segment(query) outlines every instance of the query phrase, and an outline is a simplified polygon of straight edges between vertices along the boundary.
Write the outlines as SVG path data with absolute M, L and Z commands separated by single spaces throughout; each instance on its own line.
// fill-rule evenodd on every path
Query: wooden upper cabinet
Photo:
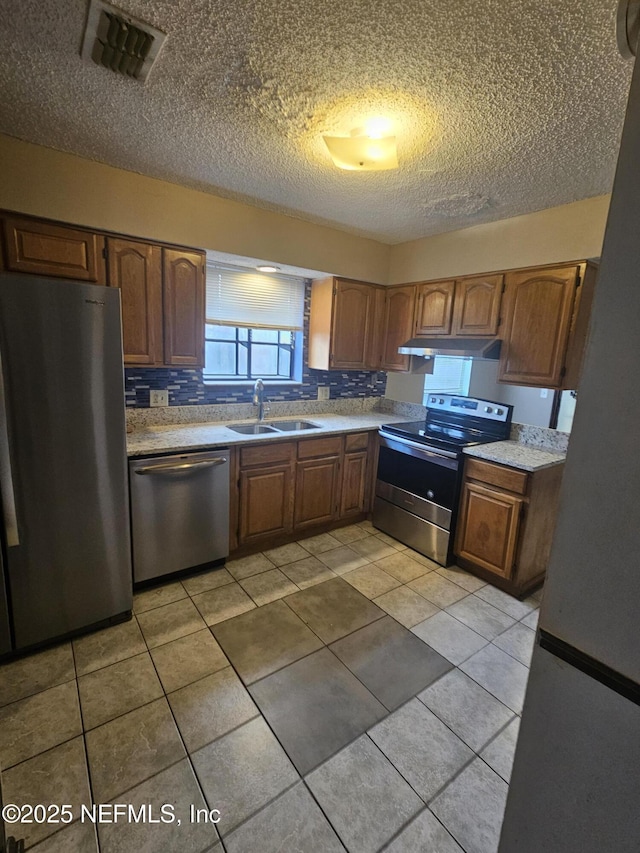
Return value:
M 330 357 L 331 368 L 366 369 L 369 365 L 367 356 L 369 340 L 375 312 L 375 288 L 370 285 L 338 279 L 335 286 L 335 296 L 332 323 L 332 349 Z
M 452 328 L 452 316 L 456 280 L 429 282 L 417 285 L 417 302 L 415 328 L 415 336 L 450 335 Z
M 561 386 L 581 265 L 571 265 L 554 268 L 525 270 L 506 274 L 506 285 L 504 309 L 504 335 L 501 354 L 498 380 L 506 383 L 549 388 Z
M 50 277 L 66 278 L 89 283 L 105 284 L 105 268 L 102 253 L 105 239 L 100 235 L 81 229 L 26 218 L 7 216 L 3 221 L 4 240 L 6 249 L 5 268 L 10 271 Z
M 466 277 L 456 281 L 452 333 L 457 336 L 493 336 L 497 334 L 500 315 L 500 308 L 504 277 L 503 275 L 480 276 Z
M 163 363 L 162 338 L 162 272 L 160 247 L 144 243 L 108 237 L 107 250 L 109 285 L 121 290 L 124 364 L 157 365 Z
M 164 356 L 164 362 L 168 365 L 191 366 L 204 366 L 205 285 L 204 269 L 205 259 L 204 253 L 179 249 L 163 249 Z
M 376 285 L 337 278 L 314 281 L 312 286 L 309 334 L 308 366 L 313 369 L 376 370 L 380 364 L 379 317 L 382 301 L 380 292 L 384 289 Z
M 398 348 L 413 336 L 413 323 L 416 293 L 416 286 L 387 287 L 385 297 L 383 333 L 383 346 L 381 370 L 409 371 L 410 356 L 398 354 Z
M 125 364 L 156 366 L 161 365 L 202 366 L 204 362 L 204 254 L 196 251 L 166 248 L 142 242 L 107 237 L 109 285 L 120 288 L 122 301 L 123 347 Z

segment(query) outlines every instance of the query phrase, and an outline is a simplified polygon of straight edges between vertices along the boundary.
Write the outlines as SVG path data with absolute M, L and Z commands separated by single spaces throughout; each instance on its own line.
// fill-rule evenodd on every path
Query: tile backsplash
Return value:
M 127 407 L 149 407 L 149 391 L 168 389 L 170 406 L 245 403 L 252 402 L 252 385 L 205 385 L 202 376 L 202 369 L 140 368 L 125 368 L 125 398 Z M 317 390 L 319 386 L 328 386 L 330 390 L 330 399 L 370 397 L 383 397 L 386 386 L 386 374 L 382 372 L 347 372 L 310 370 L 305 368 L 302 383 L 294 385 L 265 385 L 265 396 L 271 401 L 317 400 Z

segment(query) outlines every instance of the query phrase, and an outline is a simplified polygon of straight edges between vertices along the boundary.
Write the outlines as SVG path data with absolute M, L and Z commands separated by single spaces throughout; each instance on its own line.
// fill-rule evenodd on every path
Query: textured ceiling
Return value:
M 145 85 L 82 61 L 79 54 L 87 8 L 86 0 L 0 0 L 0 132 L 134 171 L 393 243 L 500 219 L 608 192 L 611 188 L 631 69 L 616 53 L 614 0 L 310 0 L 120 0 L 119 7 L 169 34 Z M 369 116 L 384 114 L 393 120 L 398 140 L 399 170 L 356 174 L 333 167 L 321 137 L 324 132 L 346 134 Z

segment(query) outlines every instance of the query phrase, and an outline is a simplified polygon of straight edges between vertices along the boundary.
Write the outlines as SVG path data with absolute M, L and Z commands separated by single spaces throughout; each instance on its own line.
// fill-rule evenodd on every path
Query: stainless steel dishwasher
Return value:
M 228 448 L 213 451 L 131 460 L 129 464 L 132 526 L 133 568 L 134 582 L 146 581 L 186 569 L 219 561 L 229 555 L 229 471 Z

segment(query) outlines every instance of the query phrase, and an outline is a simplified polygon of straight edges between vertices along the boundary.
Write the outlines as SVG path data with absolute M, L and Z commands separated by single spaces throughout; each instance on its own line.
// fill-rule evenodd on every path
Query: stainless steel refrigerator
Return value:
M 0 276 L 0 479 L 2 503 L 2 567 L 0 573 L 0 654 L 30 647 L 112 619 L 124 618 L 132 608 L 132 596 L 120 307 L 120 295 L 117 289 L 34 277 Z
M 537 645 L 534 651 L 499 851 L 507 853 L 638 853 L 640 846 L 640 238 L 640 63 L 636 60 L 591 318 L 591 328 L 564 474 L 560 510 L 541 610 Z

